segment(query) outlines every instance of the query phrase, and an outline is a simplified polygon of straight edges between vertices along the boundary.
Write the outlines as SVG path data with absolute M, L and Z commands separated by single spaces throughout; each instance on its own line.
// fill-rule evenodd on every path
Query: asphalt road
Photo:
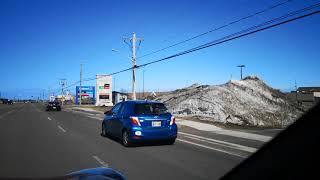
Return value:
M 101 121 L 93 118 L 89 118 L 83 114 L 66 111 L 56 112 L 46 112 L 42 104 L 24 104 L 4 105 L 0 106 L 0 177 L 46 177 L 64 175 L 81 169 L 105 166 L 113 168 L 121 172 L 129 179 L 217 179 L 226 173 L 252 153 L 252 149 L 258 148 L 264 143 L 232 137 L 225 137 L 221 135 L 216 135 L 204 136 L 199 132 L 193 132 L 192 130 L 184 129 L 183 134 L 179 134 L 179 138 L 174 145 L 165 145 L 157 144 L 126 148 L 115 140 L 100 136 Z

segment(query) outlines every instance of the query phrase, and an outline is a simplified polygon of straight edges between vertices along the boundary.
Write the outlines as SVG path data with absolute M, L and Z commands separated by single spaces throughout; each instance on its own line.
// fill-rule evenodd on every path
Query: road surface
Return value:
M 26 104 L 0 105 L 0 177 L 46 177 L 64 175 L 68 173 L 82 169 L 105 166 L 113 168 L 121 172 L 129 179 L 217 179 L 226 173 L 259 148 L 264 142 L 219 134 L 208 133 L 186 128 L 182 128 L 175 145 L 146 145 L 129 148 L 125 148 L 118 141 L 100 136 L 101 122 L 98 118 L 90 117 L 83 113 L 72 112 L 64 110 L 60 112 L 46 112 L 43 104 L 31 103 Z

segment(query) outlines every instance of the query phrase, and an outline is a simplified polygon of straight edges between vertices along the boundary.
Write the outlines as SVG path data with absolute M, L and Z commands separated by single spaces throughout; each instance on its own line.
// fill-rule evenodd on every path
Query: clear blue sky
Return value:
M 121 40 L 125 36 L 130 36 L 132 32 L 136 32 L 138 37 L 144 38 L 138 52 L 138 56 L 142 55 L 206 31 L 255 12 L 282 1 L 278 0 L 235 0 L 227 1 L 197 0 L 181 1 L 163 0 L 159 1 L 89 0 L 84 1 L 80 0 L 0 0 L 0 51 L 1 71 L 0 90 L 3 95 L 10 97 L 23 97 L 38 96 L 41 89 L 55 89 L 59 87 L 59 78 L 66 78 L 68 85 L 79 80 L 79 63 L 84 61 L 84 78 L 93 77 L 97 74 L 111 73 L 131 66 L 131 62 L 124 57 L 130 55 L 129 47 Z M 240 74 L 237 65 L 242 63 L 247 66 L 244 71 L 244 75 L 257 75 L 273 87 L 284 90 L 293 89 L 295 78 L 299 86 L 320 86 L 320 53 L 319 49 L 320 15 L 317 15 L 262 32 L 250 36 L 183 56 L 164 62 L 146 67 L 137 71 L 137 90 L 142 91 L 142 71 L 145 70 L 145 89 L 151 91 L 171 90 L 195 83 L 206 84 L 223 84 L 231 78 L 239 79 Z M 221 30 L 214 32 L 195 40 L 160 53 L 137 60 L 138 64 L 161 58 L 243 29 L 286 13 L 307 6 L 316 2 L 312 0 L 295 0 L 281 7 Z M 127 72 L 114 76 L 116 90 L 125 89 L 131 91 L 131 73 Z M 111 52 L 112 48 L 118 49 L 119 53 Z M 95 85 L 94 80 L 84 85 Z M 69 88 L 73 93 L 76 88 Z

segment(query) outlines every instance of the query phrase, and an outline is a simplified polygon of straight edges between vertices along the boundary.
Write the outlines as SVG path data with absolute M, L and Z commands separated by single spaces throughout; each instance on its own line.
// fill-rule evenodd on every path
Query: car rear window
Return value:
M 59 102 L 49 102 L 49 104 L 55 105 L 59 105 Z
M 168 113 L 168 111 L 164 104 L 160 103 L 138 103 L 140 104 L 135 104 L 134 109 L 134 113 L 137 115 L 159 115 Z

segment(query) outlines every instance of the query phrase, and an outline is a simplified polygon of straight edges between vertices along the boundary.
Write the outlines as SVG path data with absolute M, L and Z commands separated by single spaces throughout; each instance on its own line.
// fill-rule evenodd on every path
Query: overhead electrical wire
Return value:
M 286 0 L 286 1 L 278 3 L 274 5 L 270 6 L 265 9 L 259 11 L 244 17 L 238 19 L 234 21 L 230 22 L 218 27 L 205 32 L 192 37 L 181 41 L 163 48 L 156 50 L 141 56 L 137 57 L 137 59 L 138 59 L 154 54 L 165 50 L 176 46 L 187 42 L 192 40 L 203 36 L 213 32 L 227 27 L 233 24 L 235 24 L 239 22 L 253 17 L 260 14 L 264 13 L 273 9 L 277 7 L 279 7 L 293 0 Z
M 170 56 L 157 60 L 153 61 L 140 65 L 136 66 L 138 68 L 152 64 L 166 60 L 176 57 L 186 54 L 205 48 L 222 43 L 245 36 L 273 27 L 290 22 L 294 20 L 300 19 L 311 15 L 319 13 L 319 11 L 318 11 L 305 15 L 285 21 L 263 28 L 254 31 L 251 30 L 253 30 L 264 26 L 275 22 L 301 13 L 315 8 L 320 7 L 320 3 L 318 3 L 313 5 L 306 8 L 301 9 L 297 11 L 295 11 L 285 15 L 260 24 L 238 32 L 224 37 L 210 42 L 182 52 L 178 53 L 174 55 Z M 249 31 L 253 32 L 247 33 Z M 247 34 L 242 34 L 245 33 Z M 238 35 L 241 34 L 243 35 Z
M 134 68 L 139 68 L 167 60 L 183 55 L 213 46 L 227 42 L 233 40 L 253 34 L 262 31 L 282 25 L 290 22 L 311 16 L 320 13 L 320 11 L 319 10 L 306 14 L 291 19 L 285 20 L 283 21 L 275 24 L 269 25 L 270 24 L 285 19 L 289 17 L 294 16 L 313 9 L 320 7 L 320 3 L 317 3 L 312 5 L 305 8 L 294 11 L 287 14 L 279 17 L 251 27 L 232 34 L 218 39 L 204 44 L 187 50 L 181 52 L 170 56 L 139 65 L 108 74 L 106 76 L 114 75 L 131 70 Z M 79 80 L 71 85 L 65 87 L 65 89 L 73 86 L 81 82 Z M 95 77 L 93 78 L 88 78 L 82 81 L 90 81 L 98 79 Z

